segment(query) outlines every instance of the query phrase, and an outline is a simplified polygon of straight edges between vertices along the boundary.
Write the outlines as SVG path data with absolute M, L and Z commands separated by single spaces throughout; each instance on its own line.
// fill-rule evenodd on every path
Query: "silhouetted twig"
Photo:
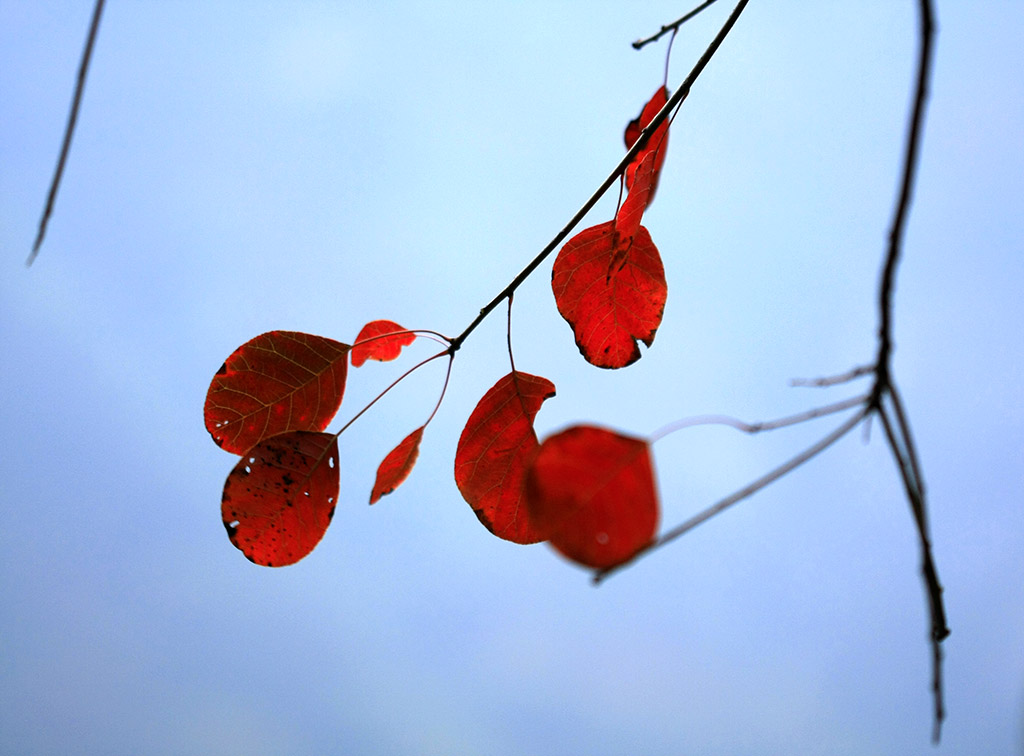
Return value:
M 715 0 L 707 0 L 699 6 L 671 24 L 665 25 L 656 33 L 647 38 L 634 41 L 631 46 L 637 50 L 642 48 L 649 43 L 656 41 L 669 32 L 675 32 L 684 23 L 695 16 L 715 2 Z
M 52 180 L 34 244 L 25 265 L 31 266 L 42 244 L 64 169 L 75 126 L 93 49 L 105 0 L 96 0 L 87 39 L 80 63 L 74 95 L 54 176 Z

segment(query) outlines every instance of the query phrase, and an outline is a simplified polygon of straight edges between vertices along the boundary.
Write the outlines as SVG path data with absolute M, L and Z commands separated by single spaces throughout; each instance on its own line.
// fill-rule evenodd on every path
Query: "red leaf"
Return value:
M 620 241 L 632 239 L 636 234 L 640 226 L 643 214 L 650 199 L 655 159 L 655 153 L 647 151 L 642 154 L 642 159 L 637 166 L 633 185 L 617 214 L 615 224 L 620 236 Z
M 597 569 L 607 568 L 628 560 L 654 538 L 658 524 L 659 508 L 648 442 L 592 426 L 575 426 L 548 438 L 541 445 L 528 472 L 526 486 L 528 508 L 535 525 L 549 534 L 549 541 L 559 552 L 579 564 Z
M 526 466 L 539 444 L 533 428 L 533 420 L 545 400 L 555 395 L 555 386 L 544 378 L 516 371 L 501 378 L 482 398 L 472 413 L 460 437 L 455 457 L 455 477 L 458 488 L 485 527 L 498 537 L 521 544 L 533 543 L 544 540 L 529 518 L 523 499 Z
M 573 329 L 577 345 L 586 360 L 601 368 L 621 368 L 640 359 L 638 340 L 650 347 L 661 321 L 667 294 L 667 286 L 659 253 L 645 227 L 639 225 L 632 239 L 620 235 L 613 221 L 585 229 L 567 242 L 558 255 L 552 269 L 552 288 L 559 311 Z
M 370 505 L 374 504 L 383 496 L 390 494 L 407 478 L 413 467 L 418 456 L 419 446 L 425 426 L 417 429 L 407 436 L 400 444 L 387 455 L 378 468 L 375 484 L 370 499 Z
M 322 431 L 338 410 L 344 393 L 349 346 L 323 337 L 298 332 L 272 331 L 255 337 L 233 352 L 211 381 L 204 408 L 205 426 L 215 442 L 230 453 L 242 454 L 265 438 L 291 430 Z
M 653 198 L 667 150 L 668 132 L 668 120 L 666 119 L 653 133 L 644 147 L 627 167 L 625 176 L 627 189 L 631 189 L 634 179 L 634 174 L 647 151 L 655 153 L 655 162 L 653 168 L 649 201 Z M 627 150 L 635 144 L 644 128 L 648 125 L 667 102 L 669 95 L 667 88 L 661 86 L 644 106 L 639 116 L 627 125 L 624 135 L 624 139 Z
M 366 324 L 359 333 L 351 350 L 351 359 L 353 367 L 359 367 L 369 359 L 380 361 L 388 361 L 396 359 L 400 354 L 402 348 L 414 342 L 416 336 L 396 323 L 388 320 L 377 320 Z M 396 334 L 392 336 L 384 336 L 392 333 Z M 365 343 L 358 343 L 371 339 Z
M 322 538 L 334 513 L 339 490 L 337 438 L 334 434 L 294 431 L 269 438 L 248 451 L 227 477 L 222 498 L 222 519 L 231 541 L 250 561 L 265 566 L 284 566 L 298 561 L 310 553 Z

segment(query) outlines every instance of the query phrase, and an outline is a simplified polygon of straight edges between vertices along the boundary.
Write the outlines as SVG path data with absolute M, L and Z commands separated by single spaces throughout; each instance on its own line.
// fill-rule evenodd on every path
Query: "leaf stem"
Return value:
M 358 412 L 338 431 L 334 434 L 337 438 L 360 417 L 402 381 L 415 371 L 432 361 L 445 356 L 451 356 L 450 350 L 445 350 L 431 356 L 412 366 L 390 384 L 378 395 Z M 444 384 L 447 386 L 447 376 Z

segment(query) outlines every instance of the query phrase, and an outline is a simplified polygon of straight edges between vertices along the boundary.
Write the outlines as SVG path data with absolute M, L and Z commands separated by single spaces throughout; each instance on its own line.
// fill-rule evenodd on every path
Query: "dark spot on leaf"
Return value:
M 223 363 L 219 370 L 217 371 L 216 375 L 223 375 L 227 373 L 227 367 L 226 363 L 227 362 Z

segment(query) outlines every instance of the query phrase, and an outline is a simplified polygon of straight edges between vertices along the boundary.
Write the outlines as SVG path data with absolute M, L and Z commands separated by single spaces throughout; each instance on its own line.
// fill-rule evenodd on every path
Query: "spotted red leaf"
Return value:
M 407 436 L 400 444 L 387 455 L 378 468 L 375 484 L 370 499 L 370 505 L 374 504 L 383 496 L 390 494 L 407 478 L 413 467 L 418 456 L 419 447 L 425 427 L 420 427 Z
M 628 189 L 632 188 L 635 172 L 646 152 L 650 151 L 656 155 L 653 167 L 649 201 L 653 198 L 667 150 L 668 134 L 668 120 L 666 119 L 653 133 L 644 147 L 626 169 L 626 185 Z M 667 88 L 661 86 L 642 109 L 641 113 L 637 118 L 630 121 L 625 130 L 624 139 L 627 150 L 631 148 L 639 138 L 642 131 L 653 119 L 667 102 L 669 95 Z
M 461 435 L 456 452 L 455 475 L 457 486 L 480 520 L 492 533 L 501 538 L 523 544 L 544 540 L 544 536 L 532 524 L 523 501 L 523 491 L 526 467 L 538 445 L 532 422 L 545 399 L 555 395 L 555 386 L 547 379 L 516 371 L 501 378 L 481 399 L 472 413 Z
M 204 408 L 205 426 L 215 442 L 230 453 L 242 454 L 265 438 L 291 430 L 321 431 L 328 425 L 340 406 L 345 386 L 349 346 L 327 338 L 299 332 L 271 331 L 248 341 L 231 354 L 211 381 Z
M 585 566 L 598 569 L 610 567 L 628 560 L 653 539 L 658 526 L 659 508 L 648 442 L 592 426 L 574 426 L 550 437 L 541 444 L 527 475 L 526 492 L 530 515 L 537 527 L 547 532 L 549 543 L 567 557 Z
M 360 331 L 351 350 L 351 362 L 354 367 L 359 367 L 369 359 L 380 361 L 388 361 L 396 359 L 400 354 L 403 347 L 413 343 L 415 335 L 396 323 L 388 320 L 377 320 L 366 324 Z
M 651 345 L 661 321 L 667 294 L 667 286 L 659 253 L 645 227 L 639 225 L 633 237 L 624 237 L 611 221 L 584 230 L 568 241 L 556 258 L 552 272 L 552 288 L 559 312 L 573 329 L 576 342 L 583 356 L 594 365 L 604 368 L 621 368 L 641 358 L 638 341 Z
M 245 453 L 227 478 L 222 496 L 222 519 L 232 543 L 256 564 L 277 567 L 294 563 L 309 554 L 322 538 L 334 513 L 339 490 L 337 438 L 334 434 L 294 431 L 268 438 Z

